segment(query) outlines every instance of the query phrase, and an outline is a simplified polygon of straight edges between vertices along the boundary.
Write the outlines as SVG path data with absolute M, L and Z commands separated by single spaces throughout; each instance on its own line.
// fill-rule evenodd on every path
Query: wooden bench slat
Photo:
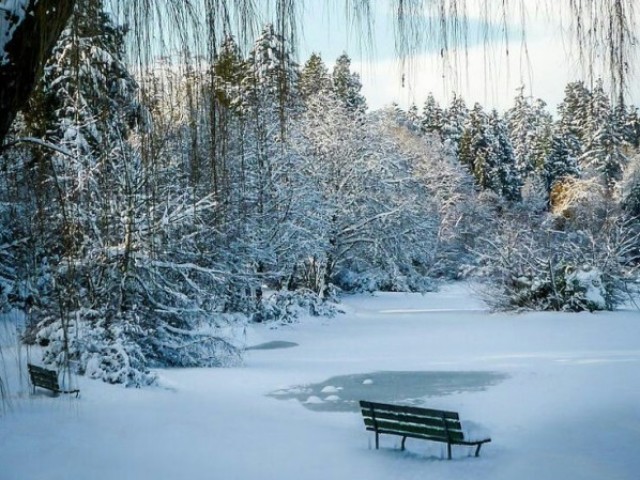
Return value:
M 416 407 L 378 403 L 365 401 L 360 401 L 360 406 L 364 409 L 372 408 L 377 411 L 399 412 L 413 414 L 420 416 L 430 416 L 440 418 L 444 417 L 445 418 L 455 420 L 459 420 L 459 416 L 457 412 L 445 411 Z
M 376 410 L 373 416 L 370 409 L 363 409 L 362 412 L 363 417 L 368 418 L 372 418 L 388 420 L 396 421 L 404 423 L 412 423 L 436 427 L 440 428 L 444 428 L 443 419 L 429 416 L 419 416 L 395 412 L 380 411 Z M 459 420 L 445 419 L 448 429 L 452 431 L 461 431 L 462 427 Z
M 426 438 L 432 439 L 436 439 L 447 442 L 448 441 L 463 441 L 464 439 L 463 433 L 459 431 L 453 431 L 448 433 L 443 429 L 434 428 L 413 424 L 404 424 L 396 422 L 380 421 L 369 419 L 365 419 L 365 424 L 368 430 L 373 430 L 386 431 L 386 433 L 393 433 L 399 435 L 408 434 L 419 435 Z

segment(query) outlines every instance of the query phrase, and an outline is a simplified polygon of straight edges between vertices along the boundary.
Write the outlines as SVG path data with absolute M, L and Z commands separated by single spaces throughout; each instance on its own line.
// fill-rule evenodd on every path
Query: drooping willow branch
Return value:
M 567 36 L 588 76 L 593 76 L 596 69 L 609 76 L 613 89 L 622 104 L 636 58 L 638 33 L 634 0 L 387 0 L 394 17 L 396 53 L 402 63 L 410 62 L 413 55 L 427 48 L 441 52 L 445 73 L 457 70 L 458 56 L 467 54 L 470 19 L 479 20 L 485 35 L 485 49 L 488 53 L 488 32 L 497 26 L 503 33 L 505 53 L 509 51 L 511 12 L 539 11 L 565 20 Z M 130 59 L 143 69 L 160 56 L 178 53 L 185 58 L 201 58 L 210 63 L 216 55 L 216 47 L 225 35 L 234 34 L 246 45 L 252 40 L 269 12 L 273 14 L 271 21 L 292 46 L 296 45 L 300 28 L 298 24 L 305 0 L 104 0 L 117 20 L 129 27 Z M 42 68 L 52 47 L 76 6 L 76 0 L 41 1 L 28 0 L 12 3 L 0 2 L 0 30 L 11 33 L 9 42 L 0 44 L 0 142 L 2 144 L 16 113 L 24 106 L 41 74 Z M 325 10 L 332 5 L 344 5 L 349 26 L 360 31 L 364 45 L 371 45 L 372 0 L 314 0 L 306 6 Z M 526 15 L 521 13 L 519 28 L 526 49 Z

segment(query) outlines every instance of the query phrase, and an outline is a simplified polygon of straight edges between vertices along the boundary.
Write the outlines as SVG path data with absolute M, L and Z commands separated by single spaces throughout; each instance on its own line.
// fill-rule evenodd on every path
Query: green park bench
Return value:
M 460 422 L 458 413 L 454 412 L 406 406 L 360 401 L 360 405 L 366 429 L 375 433 L 376 449 L 379 449 L 379 434 L 397 435 L 402 437 L 401 447 L 404 451 L 406 438 L 414 438 L 446 443 L 448 451 L 448 459 L 452 459 L 451 450 L 452 445 L 476 446 L 475 456 L 478 457 L 482 445 L 491 441 L 490 438 L 475 440 L 466 439 Z
M 30 364 L 28 364 L 28 368 L 30 379 L 33 389 L 33 393 L 35 393 L 37 387 L 47 389 L 52 391 L 56 394 L 61 393 L 76 394 L 76 398 L 79 396 L 79 389 L 71 390 L 64 390 L 60 388 L 58 380 L 58 374 L 56 371 L 47 369 Z

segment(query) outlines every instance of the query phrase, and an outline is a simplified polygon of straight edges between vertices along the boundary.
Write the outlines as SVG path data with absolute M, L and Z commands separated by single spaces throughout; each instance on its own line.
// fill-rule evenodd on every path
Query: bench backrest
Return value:
M 53 370 L 49 370 L 44 368 L 29 364 L 28 365 L 28 369 L 30 376 L 32 384 L 38 386 L 52 390 L 60 390 L 58 382 L 57 372 Z
M 359 401 L 367 430 L 372 430 L 381 433 L 391 433 L 415 437 L 442 441 L 447 442 L 463 441 L 464 437 L 461 426 L 458 413 L 424 408 Z

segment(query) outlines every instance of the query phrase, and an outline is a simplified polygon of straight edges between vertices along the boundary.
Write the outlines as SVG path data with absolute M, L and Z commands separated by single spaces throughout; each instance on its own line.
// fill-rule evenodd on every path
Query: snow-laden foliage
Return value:
M 305 289 L 299 289 L 294 291 L 285 289 L 277 291 L 270 292 L 264 295 L 259 308 L 253 315 L 252 320 L 255 322 L 269 322 L 290 323 L 297 319 L 300 315 L 309 314 L 315 316 L 319 316 L 330 317 L 335 315 L 339 310 L 336 304 L 321 297 L 314 291 Z
M 638 274 L 638 243 L 640 239 L 638 230 L 633 228 L 633 220 L 610 212 L 599 218 L 580 219 L 579 229 L 573 228 L 573 220 L 568 220 L 561 231 L 553 228 L 554 218 L 543 218 L 543 223 L 531 224 L 520 216 L 504 218 L 500 223 L 499 234 L 483 239 L 487 246 L 479 253 L 491 272 L 486 298 L 493 307 L 500 309 L 560 310 L 566 311 L 599 310 L 610 310 L 626 298 L 629 284 L 634 284 Z
M 219 297 L 226 287 L 220 267 L 211 251 L 206 225 L 210 225 L 216 204 L 211 195 L 184 188 L 188 178 L 178 157 L 170 156 L 171 151 L 153 150 L 162 132 L 149 130 L 145 112 L 138 106 L 137 85 L 122 62 L 123 30 L 113 25 L 95 2 L 92 16 L 76 16 L 61 38 L 30 111 L 24 114 L 26 128 L 67 153 L 34 150 L 32 165 L 26 161 L 21 167 L 27 174 L 24 185 L 35 202 L 33 223 L 21 227 L 29 231 L 29 249 L 21 250 L 25 264 L 17 276 L 29 296 L 36 299 L 31 312 L 32 324 L 27 336 L 47 345 L 44 361 L 72 366 L 75 371 L 108 381 L 136 385 L 152 382 L 148 369 L 153 366 L 217 366 L 236 359 L 235 348 L 216 331 L 223 324 Z
M 571 84 L 555 124 L 543 101 L 517 95 L 515 107 L 504 115 L 476 104 L 470 112 L 458 96 L 443 110 L 431 95 L 423 106 L 367 112 L 362 86 L 345 53 L 330 68 L 315 54 L 299 69 L 286 36 L 268 24 L 246 53 L 227 35 L 208 66 L 185 54 L 178 63 L 165 59 L 150 64 L 134 79 L 123 60 L 125 29 L 114 24 L 99 2 L 83 2 L 55 49 L 30 107 L 15 125 L 14 137 L 27 137 L 3 154 L 0 212 L 0 297 L 3 309 L 10 305 L 29 310 L 31 321 L 24 340 L 44 346 L 44 360 L 108 382 L 142 386 L 154 381 L 152 367 L 219 366 L 239 361 L 231 332 L 246 322 L 290 322 L 301 315 L 332 315 L 340 294 L 358 291 L 428 291 L 438 279 L 482 276 L 493 285 L 496 307 L 569 310 L 614 308 L 626 286 L 637 278 L 638 240 L 636 161 L 627 164 L 640 137 L 636 111 L 624 105 L 610 106 L 599 83 L 592 91 L 582 84 Z
M 84 374 L 91 378 L 104 380 L 109 383 L 121 383 L 127 386 L 139 386 L 154 383 L 156 376 L 148 370 L 148 363 L 140 346 L 137 342 L 144 334 L 140 329 L 134 314 L 126 318 L 105 320 L 102 312 L 78 312 L 76 319 L 66 322 L 55 320 L 38 329 L 36 336 L 36 343 L 44 347 L 43 361 L 48 364 L 69 366 L 77 373 Z
M 624 173 L 622 181 L 620 183 L 620 199 L 623 209 L 632 217 L 640 218 L 640 155 L 636 155 L 629 163 Z

